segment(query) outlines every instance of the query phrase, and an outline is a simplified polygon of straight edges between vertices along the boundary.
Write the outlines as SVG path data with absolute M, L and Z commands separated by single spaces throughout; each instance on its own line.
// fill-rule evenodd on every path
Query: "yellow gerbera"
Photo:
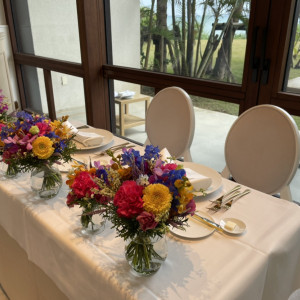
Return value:
M 52 148 L 53 143 L 50 139 L 50 138 L 43 136 L 36 138 L 32 144 L 33 148 L 32 147 L 33 154 L 39 158 L 40 159 L 47 159 L 53 154 L 54 150 L 53 146 Z
M 53 120 L 55 121 L 51 122 L 51 127 L 55 134 L 61 138 L 69 138 L 71 134 L 71 129 L 60 121 L 58 120 Z
M 144 194 L 143 198 L 144 204 L 143 206 L 146 211 L 150 213 L 153 213 L 156 217 L 160 217 L 168 213 L 171 207 L 172 195 L 169 190 L 166 186 L 158 183 L 159 184 L 151 184 L 145 188 L 143 192 Z

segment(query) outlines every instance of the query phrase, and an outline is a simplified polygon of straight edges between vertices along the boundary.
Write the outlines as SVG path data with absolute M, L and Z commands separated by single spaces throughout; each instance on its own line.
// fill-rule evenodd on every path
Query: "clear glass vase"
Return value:
M 153 238 L 148 237 L 145 233 L 139 233 L 132 239 L 128 239 L 125 248 L 125 257 L 132 269 L 132 273 L 138 276 L 148 276 L 153 274 L 158 271 L 162 264 L 165 260 L 168 252 L 167 248 L 167 244 L 165 234 L 161 237 L 157 236 Z
M 58 168 L 54 167 L 55 166 L 44 165 L 44 166 L 34 169 L 31 173 L 31 187 L 33 191 L 37 192 L 40 198 L 47 199 L 49 199 L 55 197 L 58 193 L 62 185 L 62 177 Z
M 17 177 L 18 173 L 19 175 L 19 171 L 18 167 L 12 165 L 6 164 L 2 162 L 2 168 L 5 178 L 13 178 Z
M 99 234 L 99 233 L 103 232 L 103 231 L 105 227 L 105 221 L 104 217 L 100 214 L 94 214 L 90 215 L 89 213 L 90 213 L 99 208 L 100 207 L 95 208 L 96 207 L 91 208 L 84 208 L 80 219 L 82 227 L 81 231 L 82 235 L 88 236 L 89 235 Z

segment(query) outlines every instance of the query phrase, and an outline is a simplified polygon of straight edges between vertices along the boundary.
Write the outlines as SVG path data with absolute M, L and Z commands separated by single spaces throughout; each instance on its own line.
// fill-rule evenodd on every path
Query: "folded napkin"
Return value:
M 186 172 L 186 175 L 193 187 L 194 191 L 200 191 L 198 190 L 203 189 L 205 190 L 209 188 L 212 183 L 212 179 L 196 172 L 193 170 L 188 168 L 184 168 Z
M 161 160 L 165 161 L 169 163 L 171 161 L 170 158 L 171 157 L 172 157 L 168 150 L 166 149 L 168 148 L 164 148 L 160 151 L 161 159 Z
M 78 131 L 78 129 L 68 121 L 66 121 L 62 123 L 69 128 L 70 128 L 70 132 L 74 134 L 76 134 Z
M 118 93 L 118 97 L 122 99 L 123 98 L 132 98 L 135 94 L 135 92 L 133 91 L 125 90 L 127 91 L 120 92 Z
M 74 139 L 75 141 L 79 142 L 85 146 L 86 147 L 101 145 L 101 144 L 103 141 L 104 136 L 91 132 L 82 131 L 78 131 L 75 136 Z

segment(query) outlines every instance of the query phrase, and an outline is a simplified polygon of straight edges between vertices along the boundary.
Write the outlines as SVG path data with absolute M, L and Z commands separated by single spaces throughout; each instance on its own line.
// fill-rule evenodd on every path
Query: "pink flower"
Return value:
M 138 185 L 135 181 L 125 181 L 121 186 L 115 195 L 114 200 L 114 205 L 119 208 L 117 208 L 117 213 L 120 217 L 131 218 L 132 218 L 140 214 L 143 210 L 143 202 L 142 198 L 143 192 L 143 187 Z
M 46 133 L 51 131 L 51 129 L 50 125 L 46 123 L 39 122 L 35 124 L 39 129 L 39 134 L 37 135 L 41 136 L 44 136 Z
M 32 144 L 31 143 L 35 140 L 37 136 L 35 135 L 32 137 L 28 136 L 30 135 L 25 135 L 20 141 L 19 139 L 19 144 L 22 145 L 26 145 L 26 148 L 29 152 L 32 148 Z
M 19 138 L 16 134 L 13 138 L 11 137 L 6 138 L 8 139 L 4 139 L 4 143 L 9 144 L 11 143 L 16 144 L 19 139 Z
M 152 229 L 156 227 L 158 223 L 155 220 L 155 216 L 151 213 L 144 211 L 136 218 L 139 223 L 142 230 L 145 231 L 149 229 Z

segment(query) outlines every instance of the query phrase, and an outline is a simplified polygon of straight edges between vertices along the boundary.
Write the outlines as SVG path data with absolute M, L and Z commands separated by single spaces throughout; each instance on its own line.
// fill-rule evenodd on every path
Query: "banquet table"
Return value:
M 1 179 L 0 184 L 0 283 L 11 299 L 72 299 L 76 300 L 91 299 L 160 299 L 251 300 L 261 299 L 270 300 L 286 300 L 292 292 L 300 287 L 300 207 L 296 204 L 251 189 L 251 193 L 240 199 L 229 210 L 211 213 L 214 220 L 219 223 L 222 218 L 229 217 L 241 219 L 246 225 L 246 232 L 240 235 L 232 235 L 216 231 L 202 239 L 188 239 L 177 237 L 171 233 L 167 233 L 168 257 L 157 273 L 148 277 L 136 277 L 130 272 L 130 268 L 124 256 L 124 240 L 116 237 L 116 233 L 107 220 L 105 229 L 101 234 L 85 237 L 80 234 L 80 207 L 68 208 L 65 201 L 69 189 L 65 183 L 57 196 L 48 200 L 39 200 L 31 190 L 29 184 L 30 174 L 24 173 L 13 179 Z M 210 199 L 214 200 L 237 184 L 222 177 L 222 185 L 218 190 L 204 197 L 196 197 L 197 210 L 205 211 Z M 94 156 L 99 149 L 77 152 L 75 156 L 79 161 L 97 160 L 109 162 L 109 158 L 105 156 Z M 105 148 L 122 143 L 123 139 L 114 136 L 114 141 Z M 142 150 L 141 145 L 135 148 Z M 62 178 L 67 179 L 64 172 Z

